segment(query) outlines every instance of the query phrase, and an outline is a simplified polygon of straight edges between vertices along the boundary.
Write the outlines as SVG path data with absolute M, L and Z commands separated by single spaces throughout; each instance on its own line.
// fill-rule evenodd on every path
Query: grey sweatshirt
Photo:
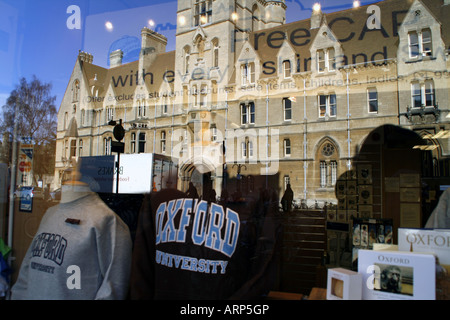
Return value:
M 60 204 L 47 210 L 22 263 L 18 279 L 12 288 L 11 300 L 68 300 L 125 299 L 127 294 L 130 274 L 132 242 L 128 227 L 94 192 L 89 195 L 69 203 Z

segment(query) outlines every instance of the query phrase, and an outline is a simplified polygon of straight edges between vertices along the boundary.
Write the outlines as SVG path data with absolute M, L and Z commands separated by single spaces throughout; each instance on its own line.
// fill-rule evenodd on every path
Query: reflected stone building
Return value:
M 307 207 L 322 206 L 326 203 L 338 204 L 335 187 L 339 177 L 358 170 L 354 160 L 372 131 L 383 125 L 399 126 L 414 131 L 429 144 L 417 146 L 430 183 L 449 175 L 449 96 L 450 0 L 387 0 L 374 4 L 326 14 L 315 6 L 310 19 L 285 24 L 286 1 L 178 0 L 176 51 L 166 52 L 167 39 L 153 30 L 142 28 L 140 59 L 123 65 L 123 53 L 120 49 L 111 53 L 109 70 L 94 64 L 94 56 L 84 52 L 79 52 L 58 116 L 57 149 L 54 188 L 61 184 L 61 174 L 79 157 L 111 154 L 113 127 L 107 124 L 112 120 L 122 120 L 125 131 L 125 153 L 159 153 L 178 159 L 179 189 L 186 190 L 189 181 L 193 181 L 202 195 L 204 187 L 213 187 L 219 197 L 224 187 L 232 192 L 238 191 L 244 196 L 258 196 L 261 187 L 270 189 L 281 198 L 287 184 L 291 183 L 295 200 Z M 379 198 L 384 194 L 384 169 L 379 167 Z M 370 215 L 381 214 L 382 206 L 373 206 Z

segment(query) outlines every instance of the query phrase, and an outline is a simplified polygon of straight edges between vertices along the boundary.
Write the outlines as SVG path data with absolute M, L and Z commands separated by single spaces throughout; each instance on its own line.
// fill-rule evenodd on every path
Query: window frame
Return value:
M 367 89 L 367 101 L 368 113 L 373 114 L 377 114 L 379 111 L 378 91 L 376 87 L 374 87 L 371 87 Z M 375 106 L 375 110 L 372 110 L 372 105 L 373 101 L 376 105 Z M 371 94 L 375 94 L 376 95 L 375 98 L 371 97 Z
M 319 94 L 318 97 L 318 104 L 319 118 L 336 118 L 337 116 L 337 96 L 334 92 L 329 94 Z M 324 98 L 326 103 L 322 103 L 322 98 Z M 322 115 L 321 111 L 322 109 L 326 112 Z
M 292 144 L 290 139 L 289 138 L 285 138 L 283 141 L 284 156 L 285 158 L 290 157 L 291 157 L 292 153 Z
M 424 28 L 420 30 L 412 30 L 408 32 L 408 53 L 410 59 L 420 59 L 424 57 L 429 57 L 433 56 L 433 39 L 432 32 L 430 28 Z
M 316 64 L 317 72 L 320 73 L 332 72 L 336 71 L 335 60 L 336 62 L 336 55 L 334 47 L 330 47 L 328 48 L 318 49 L 316 52 Z
M 291 98 L 283 98 L 282 102 L 283 106 L 283 120 L 286 121 L 292 121 L 292 101 L 289 99 Z
M 411 82 L 411 106 L 413 109 L 424 108 L 431 108 L 436 106 L 436 100 L 434 82 L 432 79 L 428 79 L 423 82 L 415 81 Z M 431 105 L 427 102 L 431 100 Z

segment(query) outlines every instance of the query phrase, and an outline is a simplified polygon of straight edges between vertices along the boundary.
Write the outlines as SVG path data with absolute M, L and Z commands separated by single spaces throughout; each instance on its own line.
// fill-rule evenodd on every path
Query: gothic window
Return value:
M 188 46 L 184 48 L 184 59 L 183 63 L 184 63 L 183 69 L 185 74 L 189 73 L 189 69 L 190 65 L 189 66 L 190 60 L 190 49 Z
M 204 25 L 208 23 L 211 23 L 212 19 L 212 0 L 195 0 L 194 7 L 194 26 Z
M 84 126 L 86 125 L 86 112 L 83 108 L 81 111 L 81 125 Z
M 79 100 L 80 83 L 79 80 L 75 80 L 73 84 L 73 102 L 78 102 Z
M 212 66 L 216 68 L 220 67 L 219 66 L 219 43 L 218 39 L 214 39 L 212 43 L 213 43 L 213 57 Z
M 65 112 L 64 117 L 64 130 L 66 130 L 68 125 L 68 114 L 69 113 Z
M 338 175 L 338 155 L 336 147 L 333 143 L 329 141 L 325 141 L 319 149 L 319 153 L 318 158 L 319 156 L 320 170 L 320 188 L 332 188 L 336 183 Z

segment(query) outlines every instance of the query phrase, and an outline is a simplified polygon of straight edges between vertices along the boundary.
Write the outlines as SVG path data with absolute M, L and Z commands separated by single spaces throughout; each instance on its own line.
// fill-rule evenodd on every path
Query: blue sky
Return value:
M 0 0 L 0 107 L 4 105 L 7 98 L 22 76 L 30 80 L 33 74 L 43 81 L 52 83 L 53 87 L 52 94 L 56 95 L 58 109 L 80 49 L 94 55 L 94 63 L 107 68 L 109 51 L 120 43 L 132 46 L 134 41 L 140 38 L 140 30 L 152 19 L 155 24 L 154 29 L 168 38 L 167 51 L 173 50 L 175 45 L 175 30 L 177 5 L 177 1 L 147 0 Z M 309 18 L 314 2 L 320 2 L 324 12 L 338 11 L 351 7 L 354 0 L 287 0 L 287 22 Z M 80 8 L 81 29 L 68 29 L 67 21 L 73 14 L 66 11 L 70 5 L 76 5 Z M 108 20 L 112 23 L 113 29 L 109 30 L 104 26 Z M 378 1 L 361 1 L 362 5 Z

